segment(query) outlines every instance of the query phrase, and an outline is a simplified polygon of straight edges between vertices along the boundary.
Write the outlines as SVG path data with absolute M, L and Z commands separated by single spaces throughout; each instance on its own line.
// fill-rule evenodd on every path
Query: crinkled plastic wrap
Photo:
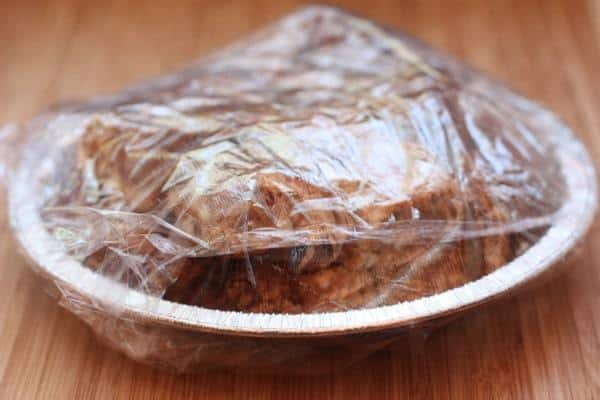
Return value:
M 62 303 L 91 325 L 105 340 L 135 358 L 185 370 L 202 367 L 232 367 L 314 369 L 317 364 L 343 364 L 362 357 L 398 338 L 399 329 L 431 318 L 417 312 L 419 300 L 435 298 L 445 304 L 462 297 L 460 290 L 511 265 L 517 278 L 530 267 L 520 259 L 546 251 L 550 262 L 553 251 L 536 250 L 559 220 L 576 220 L 581 226 L 568 237 L 576 240 L 585 230 L 596 205 L 595 177 L 586 153 L 564 125 L 550 113 L 412 39 L 333 8 L 310 7 L 289 16 L 242 41 L 202 59 L 183 71 L 130 88 L 117 95 L 63 107 L 40 116 L 20 132 L 22 154 L 9 178 L 11 221 L 25 250 L 58 287 Z M 575 188 L 587 217 L 570 215 Z M 404 307 L 403 324 L 382 321 L 400 311 Z M 564 252 L 571 244 L 564 241 L 557 248 Z M 458 310 L 481 301 L 456 306 Z

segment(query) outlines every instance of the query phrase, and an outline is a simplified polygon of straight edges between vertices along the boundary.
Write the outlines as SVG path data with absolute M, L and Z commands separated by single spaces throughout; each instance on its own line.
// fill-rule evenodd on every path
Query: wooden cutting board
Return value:
M 600 239 L 600 229 L 596 223 L 562 276 L 510 299 L 486 307 L 424 337 L 414 337 L 376 355 L 350 369 L 331 376 L 301 377 L 275 377 L 217 373 L 177 376 L 136 364 L 99 343 L 84 324 L 55 304 L 18 254 L 3 215 L 0 219 L 0 399 L 302 399 L 407 398 L 476 399 L 600 399 L 600 247 L 593 244 Z M 123 85 L 167 71 L 228 42 L 302 5 L 302 1 L 108 1 L 100 2 L 72 0 L 38 1 L 25 0 L 11 4 L 0 2 L 0 123 L 23 120 L 57 102 L 114 91 Z M 584 140 L 595 160 L 600 154 L 600 1 L 539 0 L 501 1 L 440 1 L 356 0 L 336 3 L 350 10 L 410 33 L 496 77 L 527 96 L 539 100 L 564 118 Z

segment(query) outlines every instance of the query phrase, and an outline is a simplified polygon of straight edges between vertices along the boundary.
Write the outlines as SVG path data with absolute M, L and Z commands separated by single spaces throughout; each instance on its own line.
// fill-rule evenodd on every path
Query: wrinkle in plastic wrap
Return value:
M 129 88 L 114 97 L 100 98 L 51 111 L 28 124 L 21 167 L 44 173 L 38 201 L 43 224 L 69 255 L 94 271 L 138 291 L 174 302 L 221 310 L 272 313 L 308 313 L 365 309 L 408 301 L 452 289 L 482 277 L 520 256 L 547 230 L 565 198 L 565 186 L 555 152 L 559 145 L 549 130 L 567 129 L 548 112 L 415 40 L 335 9 L 313 6 L 296 13 L 227 48 L 203 58 L 185 70 Z M 227 345 L 207 334 L 201 347 L 193 340 L 155 332 L 117 315 L 110 318 L 72 305 L 86 303 L 67 288 L 62 288 L 62 298 L 106 339 L 138 359 L 152 359 L 184 369 L 194 361 L 178 362 L 184 355 L 196 361 L 222 357 Z M 263 343 L 243 354 L 266 351 Z M 275 351 L 260 355 L 268 361 L 277 358 Z M 169 356 L 165 345 L 180 355 Z

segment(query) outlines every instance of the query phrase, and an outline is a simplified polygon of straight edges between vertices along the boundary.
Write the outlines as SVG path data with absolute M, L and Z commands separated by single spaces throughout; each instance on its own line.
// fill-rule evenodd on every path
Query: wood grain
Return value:
M 519 296 L 485 308 L 424 337 L 417 337 L 377 354 L 353 368 L 334 375 L 313 377 L 253 376 L 215 372 L 180 377 L 138 365 L 100 344 L 85 326 L 46 296 L 39 281 L 29 270 L 16 250 L 3 215 L 0 224 L 0 399 L 279 399 L 427 398 L 454 399 L 471 398 L 494 399 L 600 399 L 600 250 L 593 245 L 600 239 L 600 227 L 596 224 L 572 261 L 565 265 L 566 273 L 548 283 L 526 291 Z M 218 47 L 300 6 L 301 1 L 103 1 L 58 0 L 54 1 L 0 2 L 0 123 L 23 120 L 54 103 L 116 90 L 122 85 L 168 71 L 213 48 Z M 600 86 L 597 73 L 600 69 L 600 2 L 559 0 L 483 1 L 354 1 L 338 2 L 350 10 L 408 32 L 502 80 L 524 94 L 542 102 L 562 116 L 588 144 L 594 160 L 600 156 Z

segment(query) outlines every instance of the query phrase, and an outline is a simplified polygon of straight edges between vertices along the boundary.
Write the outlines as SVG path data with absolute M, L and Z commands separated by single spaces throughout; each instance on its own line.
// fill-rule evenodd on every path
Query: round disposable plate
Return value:
M 504 294 L 549 270 L 584 234 L 592 221 L 596 205 L 596 183 L 594 170 L 581 144 L 572 143 L 557 153 L 566 181 L 568 198 L 557 214 L 553 224 L 541 238 L 522 255 L 488 275 L 462 286 L 434 295 L 398 304 L 368 309 L 339 312 L 304 314 L 268 314 L 222 311 L 175 303 L 146 295 L 94 272 L 72 258 L 62 250 L 62 245 L 48 233 L 41 221 L 36 200 L 43 189 L 43 171 L 17 171 L 9 196 L 11 223 L 20 244 L 39 270 L 58 285 L 116 313 L 138 320 L 207 332 L 270 337 L 279 336 L 323 336 L 353 332 L 361 332 L 416 325 L 453 314 Z M 571 140 L 569 132 L 564 132 L 564 140 Z

